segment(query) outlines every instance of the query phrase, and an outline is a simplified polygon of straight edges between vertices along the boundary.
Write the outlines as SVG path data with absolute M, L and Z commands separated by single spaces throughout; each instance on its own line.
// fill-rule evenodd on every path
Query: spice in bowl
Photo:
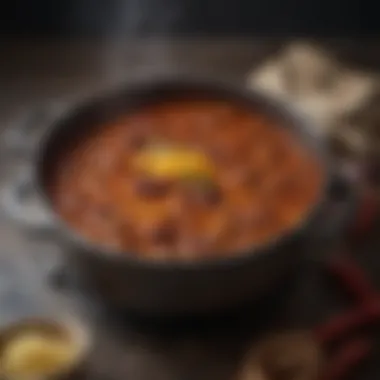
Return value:
M 313 339 L 312 335 L 302 331 L 295 331 L 279 334 L 265 339 L 251 350 L 245 358 L 242 370 L 240 374 L 239 380 L 316 380 L 320 377 L 323 359 L 322 353 L 319 347 Z

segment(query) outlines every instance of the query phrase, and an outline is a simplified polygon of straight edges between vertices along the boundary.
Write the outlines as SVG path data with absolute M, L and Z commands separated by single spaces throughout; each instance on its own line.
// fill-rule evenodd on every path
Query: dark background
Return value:
M 5 35 L 78 36 L 118 35 L 127 36 L 167 36 L 188 34 L 192 35 L 196 34 L 217 35 L 224 34 L 245 36 L 268 35 L 282 36 L 287 35 L 348 36 L 377 35 L 380 31 L 376 1 L 311 0 L 134 0 L 11 0 L 3 2 L 0 8 L 0 34 Z

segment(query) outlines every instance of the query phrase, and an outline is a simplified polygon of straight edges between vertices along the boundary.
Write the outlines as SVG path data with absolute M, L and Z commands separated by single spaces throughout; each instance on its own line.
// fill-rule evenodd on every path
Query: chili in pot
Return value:
M 322 170 L 316 158 L 291 131 L 261 112 L 227 100 L 195 98 L 190 97 L 147 104 L 95 128 L 73 144 L 57 162 L 49 183 L 49 195 L 56 210 L 67 223 L 90 241 L 121 252 L 132 252 L 140 258 L 152 260 L 197 260 L 227 257 L 246 248 L 262 245 L 297 226 L 317 201 L 323 181 Z

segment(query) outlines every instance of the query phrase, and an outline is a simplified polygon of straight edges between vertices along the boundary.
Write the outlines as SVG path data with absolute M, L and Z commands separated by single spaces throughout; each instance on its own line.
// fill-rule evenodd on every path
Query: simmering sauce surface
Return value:
M 50 189 L 53 203 L 58 212 L 72 227 L 89 240 L 121 252 L 125 251 L 146 259 L 163 260 L 193 260 L 231 256 L 244 249 L 260 245 L 296 226 L 305 216 L 317 199 L 321 186 L 321 168 L 313 155 L 286 129 L 276 125 L 264 115 L 227 101 L 190 99 L 168 101 L 146 106 L 95 129 L 64 154 L 54 168 Z

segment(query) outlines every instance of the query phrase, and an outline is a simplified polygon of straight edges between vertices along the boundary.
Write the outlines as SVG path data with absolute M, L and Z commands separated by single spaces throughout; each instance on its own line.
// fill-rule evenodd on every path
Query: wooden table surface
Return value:
M 1 44 L 0 82 L 2 93 L 0 100 L 0 111 L 1 129 L 11 126 L 18 128 L 18 121 L 38 108 L 48 107 L 51 102 L 66 103 L 138 76 L 162 74 L 176 72 L 187 72 L 218 76 L 242 82 L 250 68 L 280 46 L 283 41 L 207 41 L 187 40 L 165 43 L 158 41 L 64 41 L 42 40 L 36 41 L 8 40 Z M 248 326 L 243 326 L 243 322 L 231 322 L 229 328 L 210 327 L 186 332 L 176 329 L 153 328 L 149 324 L 138 328 L 129 320 L 123 330 L 108 328 L 104 320 L 89 320 L 89 324 L 96 327 L 97 344 L 92 361 L 92 373 L 98 378 L 142 380 L 229 379 L 234 373 L 248 337 L 257 332 L 255 328 L 261 310 L 253 310 L 248 319 Z M 46 274 L 59 260 L 60 250 L 54 242 L 29 236 L 25 231 L 0 214 L 0 259 L 11 266 L 19 289 L 29 287 L 39 298 L 46 293 L 47 309 L 57 311 L 68 302 L 74 313 L 86 309 L 86 315 L 92 314 L 92 309 L 78 307 L 77 301 L 71 304 L 67 297 L 60 297 L 46 286 Z M 299 275 L 276 317 L 277 322 L 284 326 L 310 326 L 322 320 L 340 306 L 339 293 L 331 291 L 331 285 L 322 274 L 321 264 L 312 263 Z M 368 41 L 356 44 L 351 41 L 328 42 L 328 46 L 334 46 L 337 54 L 348 59 L 348 63 L 374 68 L 380 63 L 380 45 L 375 41 Z M 373 236 L 362 248 L 359 259 L 380 286 L 380 240 Z M 15 169 L 27 162 L 27 154 L 16 153 L 3 142 L 0 146 L 0 184 L 6 183 Z M 364 365 L 358 378 L 372 380 L 379 378 L 380 368 L 374 359 Z M 4 288 L 0 286 L 0 311 L 1 307 L 1 293 Z

